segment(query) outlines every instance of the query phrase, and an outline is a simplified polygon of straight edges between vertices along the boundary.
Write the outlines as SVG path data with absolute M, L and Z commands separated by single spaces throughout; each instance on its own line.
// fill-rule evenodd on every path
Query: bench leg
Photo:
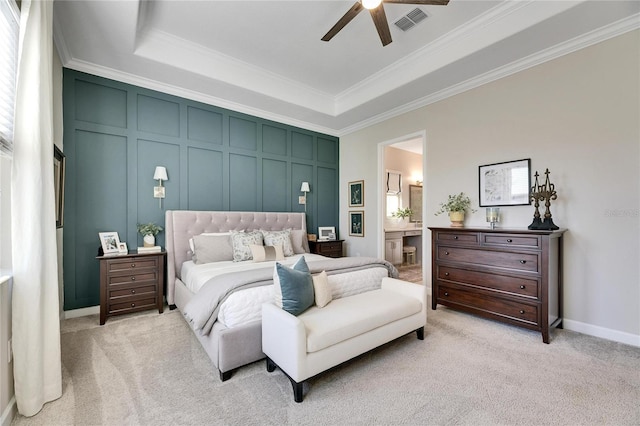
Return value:
M 272 372 L 275 370 L 276 366 L 276 364 L 268 357 L 266 357 L 266 367 L 268 372 Z
M 220 380 L 223 382 L 231 378 L 232 374 L 232 370 L 224 372 L 220 371 L 219 372 L 220 376 Z
M 290 379 L 293 387 L 294 397 L 294 401 L 297 403 L 301 403 L 303 400 L 303 382 L 296 382 L 292 379 Z
M 422 327 L 416 330 L 418 340 L 424 340 L 424 327 Z

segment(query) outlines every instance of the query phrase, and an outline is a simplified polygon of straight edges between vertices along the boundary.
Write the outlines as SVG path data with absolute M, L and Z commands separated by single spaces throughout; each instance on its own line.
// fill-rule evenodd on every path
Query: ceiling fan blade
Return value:
M 390 44 L 392 40 L 389 27 L 387 21 L 386 15 L 384 9 L 382 2 L 378 7 L 370 10 L 370 13 L 374 22 L 379 35 L 383 46 Z
M 384 0 L 385 3 L 395 3 L 408 4 L 429 5 L 447 5 L 449 2 L 449 0 Z
M 347 11 L 343 17 L 339 19 L 337 23 L 322 37 L 321 41 L 329 41 L 343 28 L 359 13 L 363 10 L 362 4 L 358 1 L 353 5 L 349 11 Z

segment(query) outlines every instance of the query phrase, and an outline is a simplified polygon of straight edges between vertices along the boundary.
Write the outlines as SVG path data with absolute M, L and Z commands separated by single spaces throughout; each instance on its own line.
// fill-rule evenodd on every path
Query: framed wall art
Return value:
M 349 182 L 349 207 L 364 207 L 364 181 L 362 180 L 357 181 Z
M 364 237 L 364 211 L 349 211 L 349 235 L 351 236 Z
M 505 206 L 530 205 L 530 190 L 531 186 L 530 169 L 530 159 L 524 159 L 513 161 L 479 166 L 479 207 Z

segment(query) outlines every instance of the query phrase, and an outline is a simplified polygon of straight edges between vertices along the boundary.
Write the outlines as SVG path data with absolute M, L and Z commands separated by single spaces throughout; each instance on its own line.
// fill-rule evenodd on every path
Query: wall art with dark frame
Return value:
M 531 159 L 518 160 L 479 166 L 479 207 L 531 205 L 530 196 L 531 182 L 530 165 Z
M 364 207 L 364 180 L 355 181 L 349 182 L 349 207 Z
M 364 237 L 364 211 L 349 211 L 349 236 Z
M 65 156 L 61 150 L 54 144 L 54 157 L 53 161 L 54 181 L 55 201 L 56 211 L 55 209 L 56 223 L 56 228 L 63 228 L 64 210 L 64 198 L 65 176 Z

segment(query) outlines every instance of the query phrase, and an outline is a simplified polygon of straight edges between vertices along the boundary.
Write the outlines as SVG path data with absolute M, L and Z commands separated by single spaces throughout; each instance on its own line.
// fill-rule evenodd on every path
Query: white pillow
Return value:
M 223 233 L 203 233 L 198 235 L 207 236 L 215 236 L 226 235 L 230 235 L 230 232 L 227 232 Z M 193 238 L 190 238 L 188 242 L 189 242 L 189 246 L 192 253 L 196 252 L 195 251 L 194 242 L 193 243 Z
M 300 254 L 309 253 L 310 251 L 308 243 L 308 239 L 307 232 L 303 230 L 299 230 L 291 229 L 291 241 L 294 253 L 295 254 Z
M 264 245 L 269 246 L 282 245 L 284 254 L 286 256 L 292 256 L 294 253 L 291 242 L 291 230 L 289 229 L 278 231 L 269 231 L 261 230 L 264 240 Z
M 326 271 L 322 271 L 320 274 L 312 275 L 314 292 L 315 304 L 318 308 L 322 308 L 332 301 L 332 293 L 331 288 L 329 284 L 327 276 Z
M 215 235 L 208 235 L 202 234 L 194 237 L 193 240 L 193 246 L 194 246 L 192 259 L 195 264 L 200 264 L 224 261 L 229 261 L 233 260 L 233 249 L 231 243 L 229 234 Z
M 255 262 L 273 261 L 282 260 L 285 258 L 282 247 L 282 245 L 268 246 L 256 245 L 252 244 L 249 245 L 252 255 L 254 263 Z

